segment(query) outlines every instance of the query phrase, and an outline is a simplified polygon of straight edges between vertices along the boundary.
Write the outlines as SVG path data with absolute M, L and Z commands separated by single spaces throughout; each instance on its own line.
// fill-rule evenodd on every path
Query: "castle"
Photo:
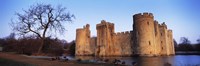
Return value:
M 109 22 L 107 22 L 104 20 L 101 21 L 101 23 L 96 25 L 97 35 L 97 37 L 90 37 L 90 25 L 88 24 L 82 28 L 77 29 L 76 32 L 76 46 L 75 55 L 86 55 L 105 56 L 130 56 L 134 55 L 143 56 L 158 56 L 169 55 L 173 55 L 175 54 L 173 41 L 173 37 L 172 30 L 168 30 L 167 27 L 166 23 L 158 24 L 158 22 L 154 20 L 154 17 L 152 13 L 142 13 L 144 14 L 138 13 L 140 14 L 135 14 L 133 17 L 133 30 L 124 32 L 115 33 L 114 28 L 114 24 Z

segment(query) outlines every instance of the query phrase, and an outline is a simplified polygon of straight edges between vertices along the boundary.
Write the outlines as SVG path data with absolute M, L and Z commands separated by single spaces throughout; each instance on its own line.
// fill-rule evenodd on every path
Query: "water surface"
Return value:
M 109 59 L 110 62 L 114 60 L 114 59 L 118 59 L 125 62 L 127 66 L 128 65 L 132 65 L 132 62 L 136 62 L 138 66 L 163 66 L 167 63 L 169 63 L 173 66 L 200 66 L 200 55 L 176 55 L 174 56 L 170 56 L 154 57 L 104 57 L 98 58 L 100 57 L 86 56 L 78 56 L 74 57 L 77 59 L 79 58 L 83 60 L 90 60 Z

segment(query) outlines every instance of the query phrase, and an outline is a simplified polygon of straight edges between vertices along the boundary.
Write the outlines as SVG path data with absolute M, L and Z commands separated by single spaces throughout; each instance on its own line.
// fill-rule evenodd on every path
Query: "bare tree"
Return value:
M 53 7 L 52 5 L 48 4 L 37 4 L 32 6 L 27 10 L 23 10 L 23 12 L 17 13 L 16 14 L 18 18 L 14 21 L 12 19 L 11 27 L 13 27 L 13 30 L 17 31 L 20 35 L 28 35 L 33 34 L 40 38 L 42 42 L 40 48 L 38 49 L 38 53 L 40 53 L 42 49 L 45 42 L 45 38 L 48 36 L 51 36 L 47 33 L 51 33 L 55 31 L 55 33 L 59 32 L 61 35 L 65 30 L 65 29 L 63 25 L 64 22 L 72 22 L 72 17 L 73 19 L 74 15 L 69 13 L 69 11 L 66 11 L 66 8 L 61 6 Z
M 188 38 L 184 37 L 181 37 L 180 41 L 182 42 L 179 44 L 191 44 L 191 42 Z
M 200 44 L 200 36 L 197 40 L 198 44 Z
M 15 38 L 16 34 L 14 33 L 9 33 L 11 34 L 4 39 L 10 39 L 8 40 L 14 39 L 15 41 Z

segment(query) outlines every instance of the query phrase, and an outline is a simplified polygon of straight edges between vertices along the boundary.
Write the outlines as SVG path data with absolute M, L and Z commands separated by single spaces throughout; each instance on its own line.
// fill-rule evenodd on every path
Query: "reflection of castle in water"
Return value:
M 75 54 L 78 55 L 86 55 L 105 56 L 129 56 L 133 55 L 146 56 L 152 56 L 169 55 L 173 55 L 175 54 L 174 49 L 173 38 L 172 34 L 172 30 L 168 30 L 166 25 L 165 23 L 159 24 L 158 23 L 158 22 L 154 20 L 154 17 L 152 13 L 145 13 L 141 14 L 135 14 L 133 17 L 133 22 L 134 22 L 132 31 L 128 31 L 119 33 L 115 33 L 114 28 L 114 24 L 109 22 L 107 22 L 104 20 L 101 21 L 101 23 L 96 25 L 97 33 L 97 37 L 90 37 L 90 32 L 89 28 L 90 28 L 89 24 L 88 24 L 82 28 L 76 30 L 76 50 Z
M 173 56 L 169 56 L 155 57 L 101 57 L 87 56 L 75 56 L 76 59 L 88 60 L 92 61 L 96 61 L 97 62 L 101 60 L 103 61 L 107 59 L 109 60 L 108 63 L 112 63 L 115 59 L 120 60 L 122 62 L 126 62 L 126 65 L 131 66 L 132 66 L 132 63 L 135 62 L 137 63 L 136 66 L 168 66 L 170 65 L 166 65 L 164 64 L 169 63 L 173 66 L 179 66 L 179 64 L 175 64 L 177 63 L 179 63 L 174 60 L 175 57 Z M 176 63 L 174 63 L 175 61 Z

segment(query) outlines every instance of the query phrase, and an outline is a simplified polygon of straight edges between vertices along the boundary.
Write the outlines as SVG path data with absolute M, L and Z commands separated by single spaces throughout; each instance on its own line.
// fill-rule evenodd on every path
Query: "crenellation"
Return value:
M 168 32 L 172 32 L 172 30 L 170 29 L 168 29 Z
M 157 24 L 159 24 L 157 20 L 155 20 L 153 21 Z
M 117 35 L 117 33 L 113 33 L 113 35 Z
M 83 31 L 83 28 L 79 28 L 77 29 L 75 30 L 77 31 Z
M 90 35 L 89 24 L 85 25 L 87 26 L 83 26 L 83 28 L 80 28 L 76 29 L 76 43 L 75 41 L 76 45 L 76 48 L 75 55 L 92 55 L 93 53 L 92 48 L 89 46 L 91 45 L 90 42 Z
M 109 22 L 107 22 L 104 20 L 102 20 L 101 23 L 96 25 L 96 29 L 99 29 L 104 28 L 109 26 L 110 27 L 114 29 L 114 24 Z
M 130 34 L 130 31 L 125 31 L 125 34 Z
M 104 20 L 100 21 L 102 22 L 96 25 L 97 34 L 97 37 L 94 37 L 90 38 L 90 29 L 89 31 L 90 25 L 88 24 L 82 28 L 78 28 L 76 31 L 76 55 L 86 55 L 105 56 L 130 56 L 134 55 L 145 56 L 152 56 L 169 55 L 173 55 L 175 54 L 173 40 L 173 33 L 171 29 L 167 29 L 167 26 L 164 21 L 164 23 L 159 24 L 158 21 L 154 20 L 154 17 L 152 13 L 138 13 L 140 14 L 135 14 L 133 17 L 133 30 L 120 32 L 115 32 L 114 29 L 114 23 L 108 22 Z
M 120 35 L 121 33 L 122 32 L 118 32 L 117 35 Z
M 133 32 L 131 29 L 130 33 L 132 34 Z
M 164 22 L 160 25 L 167 29 L 167 24 L 166 26 L 165 22 Z
M 151 13 L 138 13 L 140 14 L 136 14 L 132 17 L 134 17 L 134 19 L 147 18 L 154 18 L 153 14 Z
M 118 36 L 121 35 L 127 35 L 131 34 L 131 31 L 126 31 L 122 32 L 119 32 L 113 33 Z
M 121 32 L 121 34 L 125 34 L 125 32 Z

